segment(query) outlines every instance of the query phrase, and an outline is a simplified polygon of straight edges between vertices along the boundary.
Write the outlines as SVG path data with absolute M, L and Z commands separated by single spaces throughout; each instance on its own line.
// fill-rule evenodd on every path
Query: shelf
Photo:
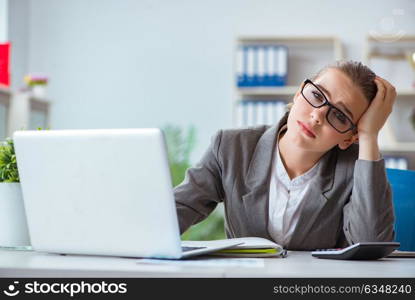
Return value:
M 11 92 L 9 88 L 0 84 L 0 94 L 2 95 L 6 95 L 10 96 Z
M 4 98 L 5 97 L 9 97 L 11 96 L 11 92 L 9 88 L 4 86 L 0 85 L 0 97 Z
M 9 88 L 5 87 L 0 85 L 0 105 L 9 106 L 10 102 L 11 93 Z
M 367 41 L 372 44 L 385 44 L 385 42 L 395 43 L 396 44 L 409 42 L 410 43 L 415 41 L 415 35 L 408 35 L 404 35 L 397 38 L 397 35 L 384 35 L 375 37 L 371 35 L 367 36 Z
M 243 43 L 277 43 L 275 42 L 282 43 L 298 43 L 305 42 L 310 43 L 308 42 L 317 43 L 326 43 L 339 42 L 338 38 L 334 36 L 241 36 L 238 40 L 238 42 Z
M 281 87 L 262 87 L 242 88 L 238 88 L 237 91 L 240 96 L 290 96 L 295 94 L 299 87 L 300 86 L 285 86 Z
M 22 91 L 13 93 L 10 104 L 9 119 L 7 129 L 7 135 L 12 136 L 14 131 L 23 129 L 27 129 L 39 127 L 49 127 L 49 120 L 50 102 L 48 99 L 35 97 L 28 91 Z M 41 125 L 32 126 L 31 121 L 35 112 L 37 116 L 38 111 L 45 115 L 45 124 Z
M 30 100 L 30 106 L 32 110 L 42 111 L 44 112 L 48 112 L 50 104 L 50 102 L 46 99 L 31 97 Z
M 415 89 L 413 89 L 407 88 L 409 89 L 397 89 L 397 95 L 398 97 L 401 96 L 415 97 Z
M 411 152 L 415 151 L 415 142 L 397 142 L 397 143 L 389 145 L 380 146 L 380 151 L 385 151 L 385 152 L 389 151 L 400 152 L 400 151 L 404 152 L 408 151 Z
M 46 111 L 50 105 L 50 101 L 48 99 L 31 96 L 28 98 L 30 99 L 31 107 L 37 110 L 39 110 Z M 13 95 L 13 94 L 8 87 L 3 87 L 5 86 L 0 85 L 0 104 L 7 105 L 9 105 L 10 99 Z
M 251 87 L 237 88 L 237 93 L 241 96 L 290 96 L 294 95 L 297 91 L 300 85 L 296 86 L 292 86 L 274 87 Z M 397 92 L 398 98 L 399 96 L 410 97 L 415 97 L 415 89 L 411 89 L 398 89 Z

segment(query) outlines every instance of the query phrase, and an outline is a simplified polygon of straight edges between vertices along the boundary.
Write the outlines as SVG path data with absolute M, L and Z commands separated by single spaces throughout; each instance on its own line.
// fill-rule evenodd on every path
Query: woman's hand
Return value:
M 368 108 L 360 119 L 357 125 L 358 129 L 359 151 L 359 159 L 375 161 L 380 159 L 381 157 L 377 140 L 379 132 L 384 125 L 388 117 L 392 111 L 392 108 L 397 96 L 396 90 L 394 86 L 384 79 L 377 76 L 375 80 L 378 89 L 377 93 Z
M 358 128 L 359 141 L 362 141 L 362 139 L 371 138 L 377 138 L 379 132 L 385 123 L 392 110 L 393 105 L 396 99 L 397 94 L 395 87 L 386 80 L 377 76 L 375 80 L 378 90 L 375 97 L 366 111 L 362 116 L 359 121 L 357 126 Z

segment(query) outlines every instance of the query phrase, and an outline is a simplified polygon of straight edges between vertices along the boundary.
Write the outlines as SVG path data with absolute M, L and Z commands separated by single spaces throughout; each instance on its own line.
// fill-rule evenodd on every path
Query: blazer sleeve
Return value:
M 180 233 L 185 232 L 190 226 L 199 222 L 206 218 L 213 210 L 219 202 L 223 201 L 224 196 L 224 192 L 222 184 L 222 171 L 218 157 L 219 148 L 221 144 L 222 131 L 219 131 L 213 138 L 211 144 L 198 164 L 186 171 L 185 178 L 182 183 L 174 188 L 174 194 L 176 206 L 180 229 Z
M 348 203 L 344 206 L 343 213 L 344 218 L 343 223 L 343 229 L 346 240 L 350 245 L 359 242 L 380 242 L 393 241 L 395 237 L 394 224 L 395 219 L 392 198 L 391 188 L 387 179 L 385 167 L 383 158 L 378 161 L 356 160 L 354 170 L 352 194 Z

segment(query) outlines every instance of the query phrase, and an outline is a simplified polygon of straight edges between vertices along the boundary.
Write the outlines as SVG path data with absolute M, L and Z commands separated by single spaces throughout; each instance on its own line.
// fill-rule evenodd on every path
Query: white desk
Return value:
M 288 258 L 270 258 L 257 260 L 258 263 L 251 266 L 219 266 L 193 266 L 177 262 L 158 264 L 148 264 L 138 263 L 139 259 L 127 258 L 69 255 L 65 256 L 56 254 L 40 253 L 29 251 L 20 251 L 0 250 L 0 277 L 199 277 L 270 277 L 274 278 L 313 277 L 373 277 L 377 278 L 406 277 L 415 278 L 415 259 L 403 258 L 386 258 L 375 261 L 348 261 L 321 259 L 315 258 L 308 252 L 288 251 Z M 212 259 L 212 257 L 204 257 L 198 259 Z

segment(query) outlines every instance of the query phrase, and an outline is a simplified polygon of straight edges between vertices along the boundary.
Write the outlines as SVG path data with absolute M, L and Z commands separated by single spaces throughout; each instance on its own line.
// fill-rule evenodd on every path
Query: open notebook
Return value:
M 287 255 L 287 251 L 281 246 L 267 239 L 258 237 L 244 237 L 242 238 L 234 238 L 229 240 L 239 243 L 239 244 L 230 248 L 217 251 L 209 253 L 208 255 L 222 256 L 235 257 L 284 257 Z M 197 247 L 208 244 L 212 245 L 223 242 L 223 240 L 214 240 L 212 241 L 182 241 L 182 245 L 192 247 Z

